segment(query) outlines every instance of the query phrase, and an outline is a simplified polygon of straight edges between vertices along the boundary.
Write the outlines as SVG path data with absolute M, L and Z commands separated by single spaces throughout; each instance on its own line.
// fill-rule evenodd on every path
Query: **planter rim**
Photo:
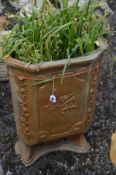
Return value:
M 29 64 L 24 62 L 17 59 L 15 59 L 11 57 L 8 57 L 4 59 L 5 63 L 9 66 L 17 68 L 24 70 L 28 72 L 39 72 L 40 70 L 52 68 L 62 68 L 66 63 L 67 59 L 65 59 L 53 61 L 46 62 L 34 64 Z M 95 61 L 96 61 L 97 58 L 101 56 L 106 49 L 107 48 L 100 47 L 99 48 L 92 52 L 89 53 L 91 54 L 80 56 L 75 58 L 71 58 L 70 61 L 70 65 L 74 65 L 83 64 L 91 63 Z

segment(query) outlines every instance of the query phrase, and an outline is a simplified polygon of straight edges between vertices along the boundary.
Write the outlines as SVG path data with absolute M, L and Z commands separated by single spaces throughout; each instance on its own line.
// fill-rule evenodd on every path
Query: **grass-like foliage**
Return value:
M 78 6 L 80 0 L 76 0 L 72 7 L 68 7 L 68 3 L 67 0 L 63 0 L 63 8 L 61 9 L 54 8 L 48 1 L 44 0 L 41 7 L 38 11 L 34 9 L 31 16 L 20 17 L 21 25 L 19 23 L 15 26 L 7 37 L 3 45 L 3 56 L 6 57 L 10 55 L 15 58 L 23 61 L 29 63 L 34 63 L 32 64 L 38 63 L 55 60 L 68 59 L 89 53 L 97 48 L 96 42 L 104 33 L 104 22 L 105 18 L 104 16 L 100 17 L 95 12 L 96 8 L 100 5 L 93 0 L 89 0 L 88 3 L 81 7 Z

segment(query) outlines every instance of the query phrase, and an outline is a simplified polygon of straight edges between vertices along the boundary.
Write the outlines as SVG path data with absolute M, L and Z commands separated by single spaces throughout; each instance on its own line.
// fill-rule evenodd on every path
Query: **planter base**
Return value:
M 56 141 L 54 141 L 42 144 L 36 146 L 32 146 L 26 145 L 20 140 L 16 143 L 15 148 L 15 153 L 21 156 L 21 159 L 25 166 L 29 166 L 35 162 L 38 158 L 42 157 L 42 156 L 51 152 L 58 151 L 71 151 L 77 153 L 83 153 L 87 152 L 90 147 L 89 143 L 86 140 L 84 136 L 85 135 L 80 135 L 82 136 L 72 136 L 67 139 L 63 139 Z

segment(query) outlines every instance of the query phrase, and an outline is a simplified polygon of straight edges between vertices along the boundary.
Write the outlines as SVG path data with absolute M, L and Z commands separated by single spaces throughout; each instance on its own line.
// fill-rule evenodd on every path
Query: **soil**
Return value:
M 114 0 L 106 0 L 110 8 L 114 11 L 116 10 L 116 1 Z
M 86 134 L 86 137 L 89 142 L 91 146 L 90 150 L 86 153 L 82 154 L 77 154 L 70 152 L 55 152 L 44 156 L 38 160 L 31 166 L 27 168 L 22 164 L 19 157 L 15 155 L 14 146 L 17 139 L 15 124 L 13 119 L 13 115 L 11 95 L 10 87 L 8 82 L 0 82 L 0 158 L 3 169 L 5 174 L 10 172 L 14 175 L 116 175 L 116 168 L 113 167 L 109 157 L 109 153 L 111 140 L 111 136 L 116 128 L 116 62 L 113 62 L 114 58 L 116 58 L 116 19 L 116 10 L 110 17 L 109 20 L 112 30 L 112 34 L 108 39 L 109 47 L 109 51 L 105 54 L 104 59 L 103 65 L 101 71 L 101 79 L 99 85 L 97 97 L 96 101 L 96 105 L 94 118 L 92 126 Z M 115 0 L 111 1 L 116 4 Z M 112 9 L 114 10 L 114 4 Z

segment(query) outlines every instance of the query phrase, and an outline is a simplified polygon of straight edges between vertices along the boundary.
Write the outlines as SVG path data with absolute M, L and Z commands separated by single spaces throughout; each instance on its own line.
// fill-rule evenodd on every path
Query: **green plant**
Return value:
M 31 16 L 19 17 L 23 25 L 17 24 L 10 33 L 7 37 L 3 45 L 3 54 L 4 58 L 10 55 L 15 58 L 23 61 L 29 63 L 39 63 L 48 61 L 64 59 L 68 59 L 68 61 L 64 68 L 63 73 L 64 74 L 66 68 L 72 57 L 76 57 L 81 55 L 86 54 L 96 49 L 97 49 L 96 41 L 104 34 L 104 22 L 105 18 L 104 16 L 99 18 L 95 12 L 96 8 L 100 5 L 93 0 L 89 0 L 89 2 L 83 7 L 78 7 L 79 0 L 76 0 L 72 7 L 68 7 L 68 0 L 63 0 L 63 8 L 59 10 L 53 7 L 47 0 L 43 0 L 43 3 L 39 11 L 36 11 L 34 8 Z

